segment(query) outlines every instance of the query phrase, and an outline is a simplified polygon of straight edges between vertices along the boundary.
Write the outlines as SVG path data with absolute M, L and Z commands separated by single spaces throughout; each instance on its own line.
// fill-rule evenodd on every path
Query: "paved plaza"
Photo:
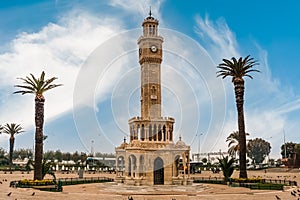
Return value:
M 17 199 L 21 200 L 34 199 L 65 200 L 69 199 L 80 200 L 101 199 L 110 200 L 128 200 L 129 196 L 136 200 L 193 200 L 197 199 L 218 200 L 236 200 L 241 199 L 250 200 L 254 199 L 257 200 L 261 199 L 266 200 L 276 200 L 276 196 L 282 199 L 291 200 L 299 198 L 291 195 L 291 191 L 299 189 L 295 187 L 287 188 L 283 191 L 257 190 L 252 190 L 241 187 L 230 187 L 225 185 L 207 184 L 194 184 L 190 186 L 156 185 L 158 186 L 131 186 L 112 182 L 110 183 L 103 183 L 87 184 L 68 186 L 63 186 L 63 192 L 47 192 L 29 188 L 10 188 L 9 183 L 11 180 L 32 179 L 33 174 L 22 174 L 19 172 L 15 172 L 12 174 L 5 174 L 1 171 L 0 176 L 1 183 L 0 186 L 0 199 Z M 281 178 L 287 178 L 291 180 L 295 180 L 299 183 L 300 179 L 299 172 L 281 172 L 276 171 L 264 173 L 264 171 L 248 171 L 249 177 L 264 177 L 275 178 L 279 176 Z M 62 174 L 58 173 L 56 177 L 77 177 L 77 173 L 69 174 Z M 104 176 L 113 177 L 115 174 L 85 174 L 86 177 L 93 176 Z M 215 176 L 212 172 L 205 172 L 200 175 L 195 176 Z M 236 171 L 234 176 L 238 175 Z M 6 195 L 11 192 L 10 196 Z M 220 174 L 216 176 L 222 176 Z

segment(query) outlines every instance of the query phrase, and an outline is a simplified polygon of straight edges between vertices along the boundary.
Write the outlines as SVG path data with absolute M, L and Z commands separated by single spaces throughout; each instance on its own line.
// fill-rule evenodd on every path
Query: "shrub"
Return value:
M 25 187 L 40 186 L 52 185 L 56 185 L 56 182 L 55 181 L 51 179 L 37 180 L 31 180 L 23 179 L 25 180 L 21 180 L 18 182 L 18 186 L 21 187 Z

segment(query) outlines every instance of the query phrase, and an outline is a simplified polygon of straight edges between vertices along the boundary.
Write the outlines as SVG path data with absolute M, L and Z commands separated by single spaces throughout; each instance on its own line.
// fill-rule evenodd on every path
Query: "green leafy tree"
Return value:
M 63 156 L 63 160 L 70 161 L 72 157 L 71 154 L 72 153 L 67 152 L 65 153 L 63 153 L 62 158 Z
M 275 164 L 275 159 L 269 159 L 269 164 L 272 166 L 276 165 Z
M 284 144 L 281 147 L 281 152 L 282 158 L 288 158 L 292 158 L 293 156 L 296 152 L 296 143 L 290 142 L 288 142 Z M 286 157 L 285 156 L 286 153 Z
M 234 171 L 234 164 L 236 160 L 233 158 L 229 158 L 227 155 L 226 157 L 218 158 L 219 162 L 219 166 L 222 170 L 224 177 L 225 182 L 228 182 L 229 178 L 230 178 Z
M 300 144 L 299 143 L 295 145 L 295 153 L 299 155 L 300 155 Z
M 295 143 L 291 142 L 290 142 L 283 144 L 281 147 L 281 153 L 283 158 L 285 158 L 285 154 L 287 159 L 288 157 L 289 161 L 289 162 L 283 164 L 287 164 L 291 166 L 299 166 L 300 164 L 300 144 Z
M 229 149 L 228 150 L 229 155 L 235 158 L 236 158 L 236 154 L 239 153 L 240 146 L 239 143 L 239 132 L 237 131 L 232 132 L 228 137 L 227 136 L 226 142 L 230 142 L 228 144 Z M 248 134 L 250 133 L 246 133 L 246 136 L 250 135 Z
M 55 151 L 54 156 L 54 158 L 58 160 L 60 163 L 63 159 L 63 155 L 61 151 L 60 150 L 56 150 L 58 151 Z
M 33 153 L 32 149 L 25 149 L 21 148 L 21 149 L 14 150 L 13 155 L 13 159 L 19 158 L 23 160 L 26 158 L 31 158 L 33 157 Z
M 250 157 L 254 162 L 254 164 L 258 164 L 262 163 L 265 158 L 269 155 L 271 148 L 271 147 L 270 143 L 260 138 L 256 138 L 252 140 L 250 140 L 248 141 L 247 148 L 247 153 L 248 157 Z
M 45 152 L 43 157 L 47 160 L 55 161 L 53 160 L 57 159 L 55 157 L 55 152 L 53 151 L 49 151 Z
M 238 119 L 239 144 L 240 146 L 239 154 L 240 170 L 240 178 L 247 178 L 246 163 L 246 135 L 245 131 L 244 112 L 244 89 L 245 89 L 243 77 L 248 77 L 252 79 L 253 77 L 249 74 L 252 72 L 260 72 L 257 70 L 251 68 L 259 63 L 248 55 L 243 59 L 241 56 L 238 61 L 234 56 L 231 60 L 223 59 L 223 62 L 219 64 L 217 68 L 220 70 L 217 73 L 217 77 L 222 77 L 223 79 L 227 77 L 232 77 L 232 80 L 234 87 Z
M 74 152 L 72 156 L 72 160 L 76 162 L 80 161 L 81 158 L 79 153 L 77 152 L 78 151 Z
M 203 163 L 207 163 L 208 162 L 207 158 L 203 158 L 202 161 Z
M 8 123 L 4 125 L 2 132 L 7 134 L 10 135 L 9 142 L 9 161 L 10 171 L 13 163 L 13 155 L 15 139 L 15 135 L 19 134 L 20 133 L 24 132 L 23 129 L 20 124 L 16 124 L 14 123 L 8 124 Z
M 51 84 L 58 78 L 54 77 L 46 80 L 45 77 L 45 72 L 43 71 L 40 77 L 36 78 L 33 74 L 31 74 L 25 78 L 18 78 L 23 81 L 23 85 L 16 85 L 14 86 L 22 89 L 13 93 L 19 93 L 23 95 L 26 94 L 34 94 L 35 96 L 35 125 L 36 129 L 35 134 L 35 159 L 34 176 L 34 180 L 41 180 L 42 178 L 42 171 L 43 149 L 43 137 L 44 115 L 44 105 L 45 99 L 43 95 L 46 91 L 50 90 L 56 87 L 61 86 L 61 84 Z
M 0 165 L 8 165 L 9 164 L 9 160 L 6 155 L 6 151 L 2 148 L 0 148 Z

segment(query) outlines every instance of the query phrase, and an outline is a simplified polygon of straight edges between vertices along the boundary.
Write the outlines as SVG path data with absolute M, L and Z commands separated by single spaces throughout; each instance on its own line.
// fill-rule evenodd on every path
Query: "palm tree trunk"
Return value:
M 12 160 L 13 162 L 13 155 L 14 141 L 14 137 L 10 137 L 9 142 L 10 143 L 9 150 L 10 148 L 9 153 L 9 166 L 10 172 L 13 164 Z
M 244 101 L 244 80 L 241 78 L 235 78 L 234 81 L 236 103 L 238 116 L 238 121 L 239 139 L 239 143 L 240 147 L 239 152 L 240 174 L 240 178 L 247 178 L 246 163 L 246 136 L 245 132 L 244 113 L 244 107 L 243 109 Z
M 35 137 L 35 153 L 34 172 L 34 180 L 42 180 L 42 169 L 43 149 L 43 134 L 44 114 L 44 103 L 45 99 L 44 98 L 40 96 L 36 96 L 35 101 L 35 124 L 36 128 Z

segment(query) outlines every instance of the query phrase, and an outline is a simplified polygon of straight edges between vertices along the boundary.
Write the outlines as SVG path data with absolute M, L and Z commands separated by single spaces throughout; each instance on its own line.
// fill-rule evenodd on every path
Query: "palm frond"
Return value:
M 51 84 L 53 81 L 57 79 L 57 77 L 53 77 L 49 79 L 45 80 L 45 72 L 43 71 L 40 76 L 41 77 L 37 78 L 32 74 L 30 74 L 30 77 L 26 76 L 26 78 L 17 78 L 23 81 L 24 85 L 15 85 L 15 87 L 21 88 L 26 90 L 21 90 L 14 92 L 14 94 L 21 93 L 22 95 L 26 94 L 30 94 L 43 95 L 43 93 L 49 90 L 62 85 L 63 84 Z
M 34 75 L 30 73 L 30 75 L 35 84 L 38 82 L 38 78 L 37 80 Z M 30 79 L 30 78 L 29 77 L 29 79 Z
M 43 89 L 44 93 L 45 92 L 56 87 L 62 86 L 62 84 L 52 84 L 54 85 L 49 85 L 48 87 Z
M 45 81 L 44 88 L 45 88 L 49 85 L 55 80 L 57 79 L 57 77 L 53 77 Z
M 31 91 L 35 90 L 35 88 L 29 85 L 15 85 L 15 87 L 23 88 L 24 89 L 28 89 L 26 90 Z
M 223 79 L 227 77 L 228 76 L 232 76 L 234 82 L 235 78 L 239 78 L 248 77 L 252 79 L 253 78 L 250 74 L 250 73 L 255 72 L 259 72 L 259 70 L 255 69 L 251 69 L 254 67 L 252 66 L 258 65 L 258 62 L 248 55 L 243 59 L 241 56 L 238 60 L 234 57 L 231 58 L 231 60 L 226 59 L 222 59 L 223 62 L 218 65 L 217 68 L 221 70 L 217 71 L 217 77 L 222 77 Z
M 16 124 L 14 123 L 8 124 L 8 123 L 4 125 L 3 132 L 4 133 L 11 135 L 12 137 L 17 134 L 24 132 L 24 131 L 20 124 Z

